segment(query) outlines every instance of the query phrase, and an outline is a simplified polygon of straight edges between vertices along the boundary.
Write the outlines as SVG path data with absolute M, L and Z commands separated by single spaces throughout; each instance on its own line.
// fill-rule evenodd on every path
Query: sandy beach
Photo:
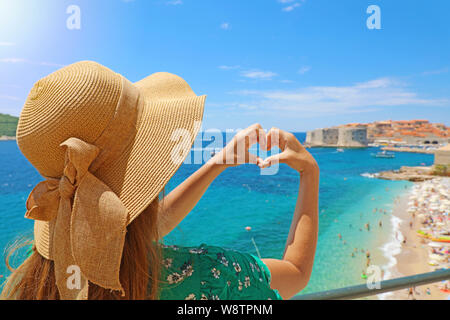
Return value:
M 412 191 L 406 193 L 397 199 L 393 211 L 393 216 L 400 219 L 398 232 L 395 236 L 399 241 L 401 247 L 400 253 L 394 256 L 398 263 L 390 269 L 390 278 L 406 276 L 429 272 L 442 268 L 448 267 L 448 250 L 450 244 L 441 242 L 432 242 L 437 246 L 441 246 L 441 251 L 445 253 L 441 257 L 441 264 L 433 266 L 429 264 L 433 248 L 428 244 L 433 241 L 423 238 L 418 235 L 417 231 L 425 226 L 423 212 L 430 211 L 431 202 L 422 198 L 418 208 L 413 205 L 419 204 L 417 201 L 413 204 L 411 202 L 412 192 L 416 191 L 420 194 L 425 188 L 429 189 L 430 194 L 437 193 L 443 189 L 443 193 L 447 192 L 447 197 L 440 194 L 440 202 L 448 200 L 448 186 L 450 182 L 450 178 L 438 178 L 427 182 L 420 182 L 415 184 Z M 446 300 L 450 294 L 441 291 L 445 283 L 440 282 L 414 288 L 413 295 L 409 294 L 408 289 L 404 289 L 380 296 L 379 298 L 386 299 L 394 299 L 441 300 Z M 444 220 L 440 229 L 448 231 L 448 210 L 441 210 Z M 441 216 L 441 212 L 434 215 Z M 440 209 L 449 209 L 445 206 Z M 428 182 L 428 186 L 423 184 Z

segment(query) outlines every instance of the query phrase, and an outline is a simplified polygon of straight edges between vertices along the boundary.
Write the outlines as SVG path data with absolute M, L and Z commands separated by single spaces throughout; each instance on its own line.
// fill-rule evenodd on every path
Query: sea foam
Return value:
M 361 174 L 362 177 L 371 178 L 377 178 L 379 175 L 379 173 L 368 173 L 366 172 Z
M 395 258 L 401 251 L 402 244 L 404 237 L 400 230 L 400 225 L 403 220 L 398 217 L 394 215 L 391 215 L 390 222 L 391 222 L 392 230 L 391 236 L 389 241 L 381 247 L 381 251 L 383 252 L 383 256 L 388 260 L 386 264 L 381 267 L 384 271 L 383 280 L 387 280 L 393 278 L 395 271 L 395 267 L 397 264 L 397 259 Z M 379 299 L 383 300 L 392 295 L 392 292 L 388 292 L 377 295 Z

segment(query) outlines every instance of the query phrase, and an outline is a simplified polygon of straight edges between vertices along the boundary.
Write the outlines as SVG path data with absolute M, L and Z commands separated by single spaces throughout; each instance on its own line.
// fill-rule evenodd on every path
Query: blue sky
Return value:
M 450 125 L 450 26 L 448 20 L 450 1 L 362 0 L 72 0 L 0 0 L 0 112 L 18 115 L 29 91 L 35 81 L 63 66 L 81 60 L 94 60 L 135 81 L 155 72 L 166 71 L 180 75 L 188 82 L 196 93 L 208 95 L 203 128 L 237 129 L 259 121 L 266 129 L 275 126 L 293 131 L 299 131 L 351 122 L 367 122 L 377 120 L 423 118 Z M 381 30 L 369 30 L 366 25 L 368 5 L 378 5 L 381 11 Z M 65 26 L 69 15 L 65 12 L 70 5 L 78 5 L 81 11 L 81 30 L 70 30 Z

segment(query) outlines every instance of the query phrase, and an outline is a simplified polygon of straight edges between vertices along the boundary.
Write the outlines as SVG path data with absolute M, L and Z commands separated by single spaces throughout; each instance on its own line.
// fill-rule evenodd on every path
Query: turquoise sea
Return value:
M 390 236 L 391 230 L 390 214 L 394 201 L 411 183 L 380 180 L 369 177 L 371 173 L 398 168 L 403 165 L 430 165 L 433 161 L 433 155 L 406 153 L 396 153 L 394 160 L 371 157 L 379 148 L 350 149 L 340 152 L 333 148 L 309 148 L 321 168 L 319 240 L 314 268 L 310 283 L 302 293 L 306 293 L 362 283 L 360 275 L 366 264 L 365 250 L 371 250 L 372 264 L 385 265 L 387 261 L 380 249 Z M 228 169 L 214 181 L 196 207 L 188 216 L 164 241 L 169 244 L 194 245 L 204 243 L 226 247 L 256 254 L 256 250 L 252 242 L 253 238 L 263 258 L 281 258 L 295 205 L 299 181 L 299 175 L 285 165 L 280 165 L 277 175 L 261 175 L 259 168 L 250 164 Z M 43 179 L 21 154 L 14 141 L 0 141 L 0 248 L 1 252 L 19 236 L 32 235 L 33 222 L 24 218 L 26 198 L 35 184 Z M 200 164 L 183 164 L 166 187 L 166 193 L 200 167 Z M 8 272 L 2 259 L 0 267 L 0 284 Z M 295 133 L 301 142 L 305 139 L 305 133 Z M 363 226 L 370 223 L 370 232 Z M 250 232 L 245 230 L 248 225 L 252 228 Z M 358 252 L 352 257 L 355 247 Z M 342 234 L 342 241 L 337 237 Z M 384 226 L 379 227 L 380 220 Z

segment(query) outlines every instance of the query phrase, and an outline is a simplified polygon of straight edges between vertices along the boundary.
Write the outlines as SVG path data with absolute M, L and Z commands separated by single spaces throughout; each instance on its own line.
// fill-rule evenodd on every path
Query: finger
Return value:
M 263 160 L 259 157 L 253 154 L 249 153 L 248 152 L 246 162 L 250 164 L 254 164 L 258 165 L 262 164 Z
M 264 160 L 263 161 L 260 166 L 262 168 L 266 168 L 273 165 L 280 163 L 283 163 L 285 160 L 285 155 L 284 153 L 280 153 L 269 157 Z
M 271 128 L 271 129 L 267 135 L 266 138 L 267 149 L 265 150 L 271 150 L 274 146 L 278 146 L 281 150 L 284 150 L 286 144 L 286 140 L 285 133 L 283 130 L 276 128 Z
M 266 150 L 269 151 L 272 147 L 272 141 L 273 131 L 277 128 L 272 127 L 266 135 Z
M 265 131 L 261 128 L 256 128 L 258 129 L 253 129 L 245 133 L 244 140 L 246 149 L 247 149 L 258 143 L 262 149 L 263 147 L 264 151 L 266 147 L 266 135 Z
M 262 129 L 262 126 L 258 123 L 256 123 L 252 125 L 248 128 L 251 129 L 249 128 L 254 129 L 256 130 L 257 129 Z
M 267 143 L 266 132 L 262 128 L 257 130 L 257 142 L 262 150 L 267 150 Z

